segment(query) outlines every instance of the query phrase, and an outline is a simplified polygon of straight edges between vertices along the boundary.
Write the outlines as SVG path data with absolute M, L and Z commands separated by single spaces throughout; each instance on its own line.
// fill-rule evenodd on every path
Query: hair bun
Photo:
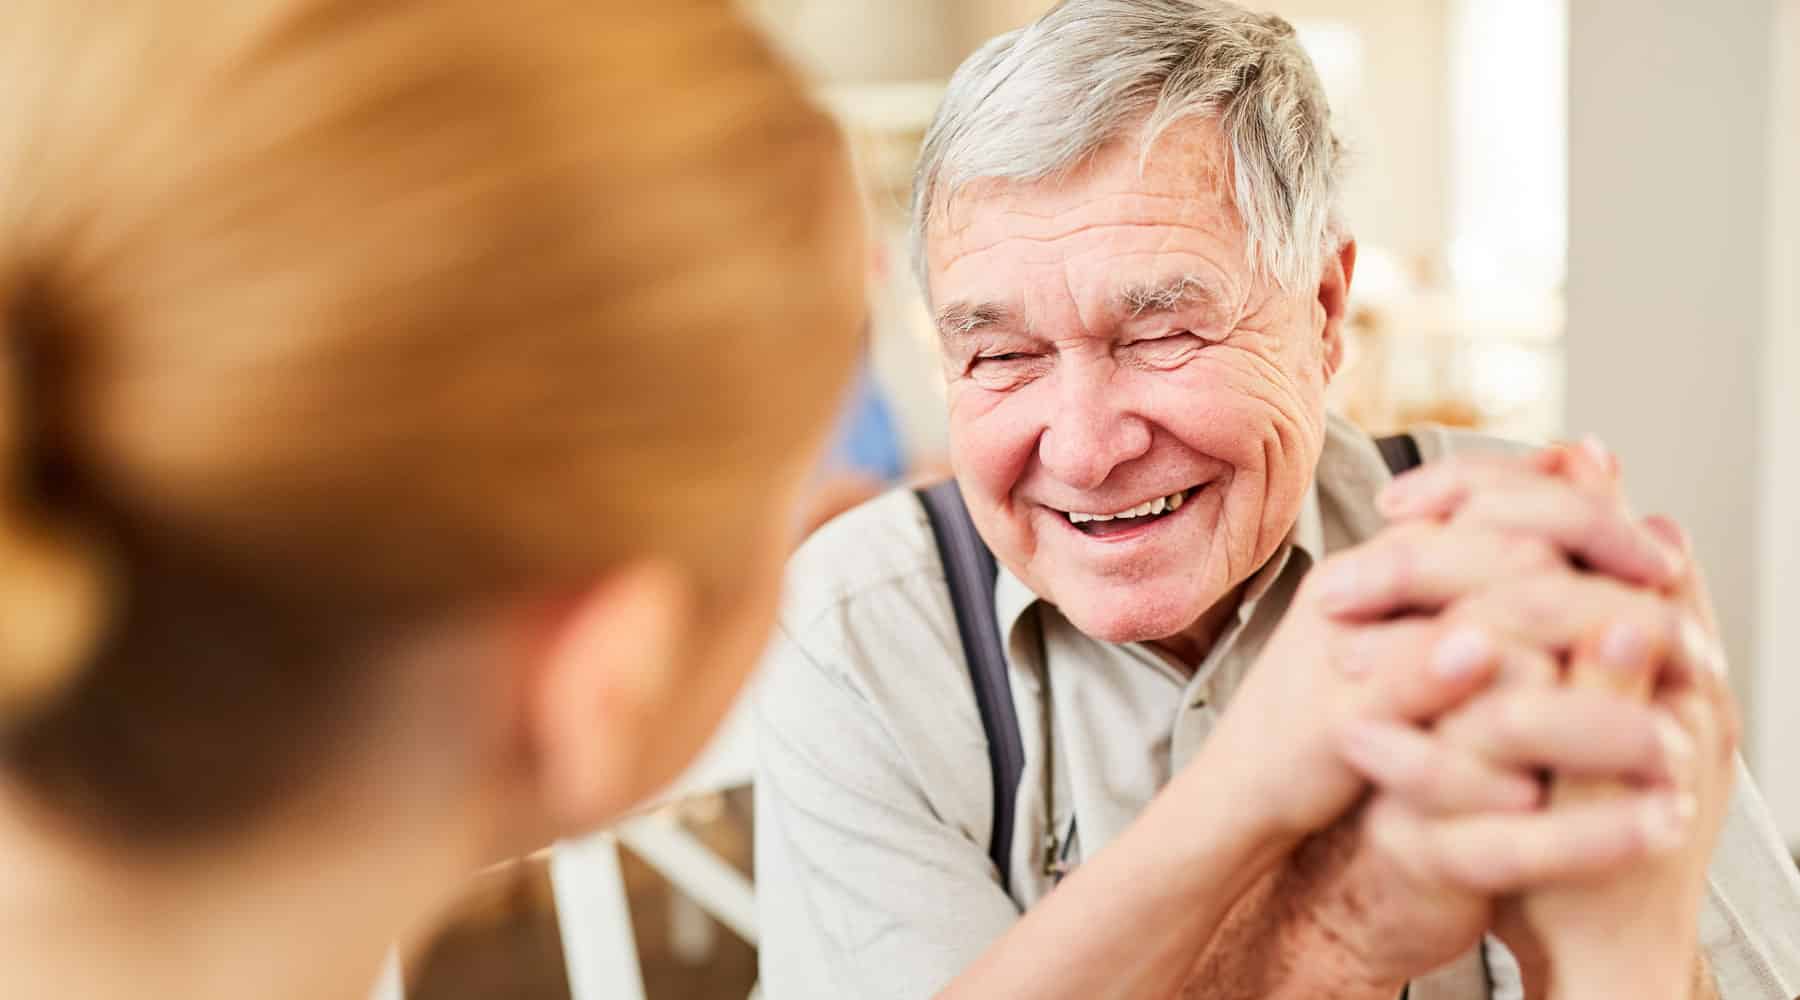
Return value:
M 0 732 L 40 709 L 74 679 L 92 656 L 107 622 L 111 574 L 103 547 L 64 512 L 44 508 L 31 494 L 29 427 L 30 376 L 23 361 L 31 353 L 20 337 L 30 332 L 18 328 L 17 302 L 0 289 Z

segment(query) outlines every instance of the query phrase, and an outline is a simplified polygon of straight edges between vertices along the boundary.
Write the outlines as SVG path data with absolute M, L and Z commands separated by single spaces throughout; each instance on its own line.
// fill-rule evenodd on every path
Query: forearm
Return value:
M 1236 901 L 1291 849 L 1292 843 L 1217 806 L 1234 800 L 1205 770 L 1189 768 L 1112 845 L 1084 863 L 945 990 L 939 997 L 1097 998 L 1168 997 L 1183 983 L 1198 953 L 1217 930 Z M 1192 803 L 1210 803 L 1211 809 L 1199 810 Z
M 1254 1000 L 1329 996 L 1343 1000 L 1395 1000 L 1405 983 L 1374 980 L 1352 958 L 1353 952 L 1327 921 L 1318 920 L 1306 907 L 1319 886 L 1303 855 L 1317 845 L 1311 841 L 1293 859 L 1267 874 L 1240 900 L 1194 964 L 1180 995 L 1185 1000 Z
M 1607 969 L 1575 969 L 1564 975 L 1552 968 L 1544 975 L 1526 977 L 1526 1000 L 1579 1000 L 1599 996 L 1626 996 L 1675 1000 L 1720 1000 L 1715 981 L 1703 954 L 1696 953 L 1690 963 L 1687 977 L 1646 972 L 1641 960 L 1626 967 Z

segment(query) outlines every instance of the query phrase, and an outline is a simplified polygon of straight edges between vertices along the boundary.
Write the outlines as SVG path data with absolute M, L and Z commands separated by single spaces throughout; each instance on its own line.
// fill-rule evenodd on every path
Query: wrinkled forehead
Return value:
M 1197 263 L 1248 279 L 1245 229 L 1233 197 L 1233 176 L 1229 148 L 1215 120 L 1201 119 L 1173 125 L 1147 148 L 1136 134 L 1103 147 L 1073 169 L 1043 180 L 976 178 L 954 189 L 933 212 L 926 228 L 926 259 L 934 304 L 953 287 L 1012 279 L 1037 271 L 1061 270 L 1063 282 L 1085 274 L 1097 281 L 1121 266 L 1135 271 L 1190 270 Z M 1138 273 L 1120 278 L 1139 281 L 1151 275 Z

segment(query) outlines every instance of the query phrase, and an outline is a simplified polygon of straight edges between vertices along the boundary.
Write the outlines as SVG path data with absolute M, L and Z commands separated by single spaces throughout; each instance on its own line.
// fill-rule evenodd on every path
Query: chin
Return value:
M 1097 640 L 1112 643 L 1151 642 L 1169 638 L 1182 632 L 1198 621 L 1213 602 L 1203 595 L 1158 593 L 1156 588 L 1139 584 L 1119 592 L 1079 596 L 1074 600 L 1057 603 L 1058 609 L 1081 633 Z

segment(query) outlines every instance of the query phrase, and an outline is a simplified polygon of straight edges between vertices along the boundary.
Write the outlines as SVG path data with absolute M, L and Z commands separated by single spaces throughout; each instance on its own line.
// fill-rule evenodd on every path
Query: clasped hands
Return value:
M 1379 501 L 1391 524 L 1381 535 L 1314 568 L 1211 741 L 1226 759 L 1255 753 L 1265 779 L 1244 792 L 1295 845 L 1278 874 L 1291 936 L 1373 996 L 1393 996 L 1406 981 L 1445 965 L 1493 931 L 1520 960 L 1530 998 L 1708 996 L 1696 938 L 1706 869 L 1729 803 L 1738 727 L 1706 588 L 1681 530 L 1666 518 L 1637 519 L 1621 494 L 1616 462 L 1591 440 L 1526 456 L 1454 455 L 1396 479 Z

